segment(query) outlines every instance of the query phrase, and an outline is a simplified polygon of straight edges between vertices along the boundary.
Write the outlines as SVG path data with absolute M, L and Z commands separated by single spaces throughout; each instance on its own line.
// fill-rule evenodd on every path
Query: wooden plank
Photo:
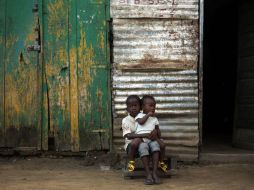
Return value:
M 4 67 L 5 43 L 5 7 L 6 9 L 5 1 L 0 1 L 0 40 L 0 147 L 3 147 L 4 145 L 4 69 L 5 71 Z
M 48 88 L 45 73 L 44 52 L 44 37 L 43 33 L 44 29 L 43 20 L 44 20 L 43 9 L 43 2 L 41 1 L 39 1 L 39 14 L 40 28 L 41 46 L 40 59 L 39 59 L 41 67 L 41 82 L 42 86 L 41 95 L 42 99 L 41 100 L 41 149 L 44 150 L 48 150 L 48 138 L 49 116 L 48 107 L 49 109 L 48 102 Z
M 39 92 L 41 87 L 39 82 L 40 72 L 38 66 L 38 52 L 27 52 L 27 46 L 35 43 L 36 37 L 34 28 L 37 21 L 34 17 L 32 10 L 34 5 L 33 2 L 24 0 L 21 1 L 17 0 L 12 1 L 6 1 L 6 39 L 5 84 L 5 127 L 6 147 L 37 147 L 40 136 L 39 124 L 40 106 L 40 94 Z
M 57 151 L 67 151 L 71 149 L 70 142 L 71 142 L 70 129 L 70 95 L 69 97 L 70 89 L 69 81 L 70 71 L 70 65 L 68 61 L 69 44 L 68 41 L 69 26 L 68 24 L 69 16 L 68 10 L 69 4 L 69 0 L 45 0 L 43 6 L 43 10 L 45 14 L 44 21 L 44 50 L 45 72 L 45 88 L 47 88 L 47 94 L 44 94 L 44 97 L 48 99 L 49 121 L 49 137 L 54 139 L 54 146 Z
M 71 1 L 69 11 L 70 18 L 68 23 L 70 30 L 73 32 L 69 34 L 69 48 L 70 46 L 69 53 L 70 73 L 70 99 L 71 129 L 71 149 L 74 153 L 79 151 L 79 144 L 78 113 L 78 86 L 77 65 L 78 67 L 77 60 L 77 51 L 78 53 L 77 46 L 77 28 L 76 23 L 77 15 L 77 11 L 76 6 L 77 8 L 77 2 L 75 1 Z

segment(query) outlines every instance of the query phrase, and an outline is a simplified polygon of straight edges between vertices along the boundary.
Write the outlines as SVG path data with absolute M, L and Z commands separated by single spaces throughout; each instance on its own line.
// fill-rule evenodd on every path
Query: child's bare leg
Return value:
M 161 182 L 157 174 L 158 163 L 159 159 L 159 152 L 157 151 L 152 153 L 153 165 L 152 177 L 153 177 L 155 183 L 157 184 L 161 183 Z
M 159 161 L 162 162 L 164 161 L 165 157 L 165 150 L 166 146 L 164 142 L 162 140 L 158 139 L 157 140 L 157 141 L 160 146 L 160 150 Z
M 165 172 L 167 172 L 168 168 L 168 166 L 164 163 L 165 155 L 165 150 L 166 146 L 164 142 L 160 139 L 157 139 L 157 141 L 160 146 L 159 162 L 159 167 Z
M 142 141 L 142 139 L 140 138 L 136 138 L 132 140 L 130 150 L 128 154 L 129 160 L 130 161 L 134 161 L 135 159 L 136 154 L 138 150 L 139 145 Z
M 132 172 L 133 171 L 135 170 L 135 156 L 137 152 L 139 145 L 142 141 L 142 139 L 138 138 L 134 138 L 136 139 L 133 139 L 130 145 L 130 150 L 128 152 L 128 156 L 129 160 L 128 165 L 128 171 Z
M 147 143 L 141 143 L 139 147 L 139 151 L 142 162 L 145 170 L 146 176 L 145 182 L 143 182 L 147 185 L 152 185 L 154 183 L 151 172 L 149 166 L 149 148 Z

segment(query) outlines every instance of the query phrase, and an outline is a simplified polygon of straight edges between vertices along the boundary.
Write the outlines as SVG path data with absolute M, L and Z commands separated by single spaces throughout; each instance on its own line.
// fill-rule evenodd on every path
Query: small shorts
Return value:
M 138 151 L 135 156 L 137 159 L 137 157 L 141 157 L 150 155 L 151 151 L 152 152 L 160 151 L 160 147 L 157 141 L 150 141 L 149 143 L 141 142 L 139 146 Z M 128 155 L 131 149 L 131 143 L 129 143 L 126 150 L 126 151 Z
M 150 155 L 150 152 L 153 152 L 160 151 L 160 147 L 157 141 L 150 141 L 149 143 L 145 143 L 145 142 L 140 143 L 138 151 L 140 156 L 141 157 Z

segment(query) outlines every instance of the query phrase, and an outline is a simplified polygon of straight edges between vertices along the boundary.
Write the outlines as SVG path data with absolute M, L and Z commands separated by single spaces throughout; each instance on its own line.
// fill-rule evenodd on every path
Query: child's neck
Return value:
M 134 118 L 139 114 L 139 112 L 137 115 L 133 116 L 129 113 L 130 116 Z

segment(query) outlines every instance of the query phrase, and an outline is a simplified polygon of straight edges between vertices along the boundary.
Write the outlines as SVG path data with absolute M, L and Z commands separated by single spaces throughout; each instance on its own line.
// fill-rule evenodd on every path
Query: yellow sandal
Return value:
M 132 161 L 132 160 L 128 162 L 128 166 L 126 167 L 128 167 L 128 171 L 131 172 L 133 172 L 135 169 L 135 161 Z
M 159 161 L 159 167 L 165 172 L 167 172 L 168 168 L 168 166 L 162 161 L 163 162 Z

